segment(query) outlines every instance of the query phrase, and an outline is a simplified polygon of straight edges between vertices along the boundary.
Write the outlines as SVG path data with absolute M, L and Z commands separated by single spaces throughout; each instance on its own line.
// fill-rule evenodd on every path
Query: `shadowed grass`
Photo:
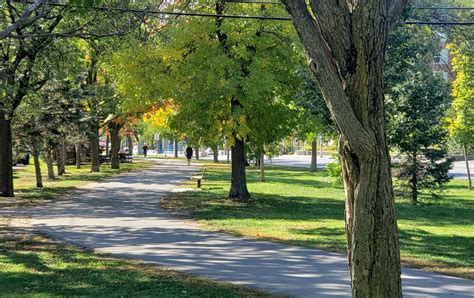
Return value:
M 240 203 L 226 199 L 229 188 L 230 174 L 228 165 L 208 165 L 202 191 L 171 194 L 162 203 L 165 208 L 183 211 L 200 221 L 207 228 L 255 238 L 276 241 L 290 244 L 323 249 L 344 253 L 346 249 L 346 241 L 344 229 L 344 192 L 342 187 L 331 187 L 332 182 L 325 171 L 311 173 L 302 169 L 269 166 L 266 170 L 267 183 L 259 182 L 258 171 L 248 167 L 248 188 L 252 195 L 251 201 L 247 203 Z M 463 277 L 474 279 L 474 193 L 466 190 L 464 181 L 451 181 L 444 189 L 439 199 L 433 199 L 427 194 L 422 197 L 423 204 L 413 205 L 410 201 L 398 200 L 396 204 L 399 228 L 402 260 L 406 265 Z

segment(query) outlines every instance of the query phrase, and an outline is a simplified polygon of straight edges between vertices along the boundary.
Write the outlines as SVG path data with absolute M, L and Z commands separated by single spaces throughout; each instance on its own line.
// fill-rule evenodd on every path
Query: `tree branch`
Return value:
M 389 28 L 393 28 L 397 23 L 397 22 L 401 16 L 406 7 L 413 1 L 411 0 L 387 0 L 387 8 L 389 19 Z
M 12 33 L 18 29 L 22 28 L 25 26 L 30 24 L 40 18 L 41 18 L 41 14 L 39 14 L 33 18 L 29 18 L 31 14 L 39 9 L 44 3 L 45 5 L 46 0 L 35 0 L 32 4 L 27 7 L 19 18 L 18 20 L 12 22 L 12 24 L 7 28 L 1 31 L 0 32 L 0 40 L 9 37 L 11 33 Z

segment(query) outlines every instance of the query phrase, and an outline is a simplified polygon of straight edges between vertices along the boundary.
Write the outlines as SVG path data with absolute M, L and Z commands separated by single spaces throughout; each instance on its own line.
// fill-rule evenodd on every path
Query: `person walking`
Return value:
M 143 152 L 145 159 L 147 156 L 148 146 L 146 144 L 142 147 Z
M 190 165 L 193 153 L 193 149 L 189 146 L 188 146 L 185 151 L 187 160 L 188 167 Z

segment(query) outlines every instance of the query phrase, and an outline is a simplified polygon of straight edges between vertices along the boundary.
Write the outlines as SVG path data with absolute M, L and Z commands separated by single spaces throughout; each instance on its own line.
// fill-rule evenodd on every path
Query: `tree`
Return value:
M 462 146 L 465 159 L 468 178 L 468 189 L 472 191 L 472 184 L 468 159 L 468 148 L 474 144 L 474 57 L 473 44 L 472 39 L 459 38 L 449 46 L 454 56 L 452 63 L 453 69 L 456 73 L 456 78 L 452 85 L 452 95 L 454 99 L 452 105 L 452 114 L 449 118 L 449 130 L 451 134 Z
M 383 64 L 388 32 L 395 23 L 409 0 L 351 1 L 310 1 L 308 6 L 305 0 L 284 0 L 307 54 L 311 70 L 316 78 L 339 133 L 339 149 L 341 156 L 346 197 L 346 229 L 348 244 L 348 255 L 353 297 L 401 297 L 400 261 L 397 229 L 390 169 L 390 160 L 387 147 L 384 108 Z

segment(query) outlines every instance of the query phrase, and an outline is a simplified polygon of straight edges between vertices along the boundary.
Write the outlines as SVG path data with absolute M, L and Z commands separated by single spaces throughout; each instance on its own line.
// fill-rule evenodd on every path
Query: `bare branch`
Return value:
M 2 31 L 0 31 L 0 40 L 8 37 L 12 34 L 11 33 L 30 24 L 40 18 L 42 18 L 40 14 L 32 18 L 30 18 L 31 14 L 36 11 L 42 6 L 45 4 L 46 0 L 35 0 L 32 4 L 28 6 L 19 18 L 18 20 L 13 21 L 11 25 L 7 28 Z

